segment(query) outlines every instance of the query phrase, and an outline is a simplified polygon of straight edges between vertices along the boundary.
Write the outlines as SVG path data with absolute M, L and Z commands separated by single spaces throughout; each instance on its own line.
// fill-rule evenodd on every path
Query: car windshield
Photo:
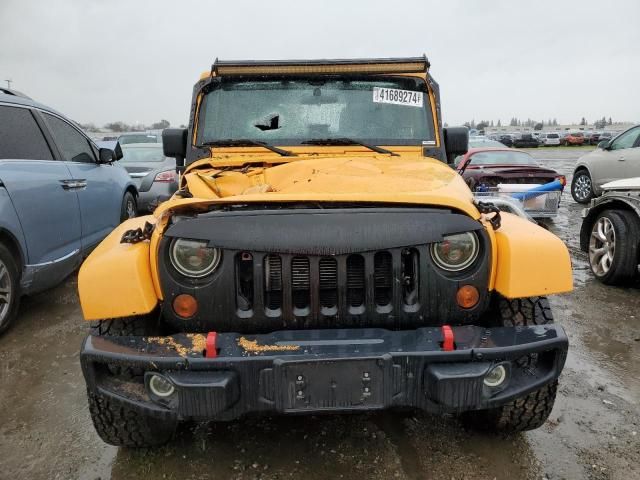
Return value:
M 158 143 L 160 140 L 158 135 L 152 134 L 130 134 L 126 135 L 121 135 L 118 139 L 120 145 L 130 144 L 137 143 Z
M 575 137 L 583 137 L 583 134 L 579 132 L 575 133 L 570 134 Z
M 514 151 L 486 151 L 473 154 L 471 158 L 470 163 L 474 165 L 537 165 L 535 159 L 527 153 Z
M 474 139 L 470 138 L 469 141 L 469 146 L 470 148 L 479 147 L 504 147 L 505 145 L 497 141 L 486 139 Z
M 154 147 L 126 146 L 122 146 L 122 150 L 123 156 L 120 162 L 130 163 L 134 162 L 138 163 L 151 162 L 163 162 L 165 159 L 162 148 Z
M 263 142 L 273 145 L 298 145 L 311 140 L 328 139 L 354 139 L 376 145 L 420 145 L 424 142 L 433 142 L 435 138 L 431 107 L 423 79 L 409 77 L 313 77 L 293 78 L 279 79 L 220 79 L 203 98 L 199 114 L 197 144 L 239 139 Z
M 559 135 L 557 134 L 549 134 L 548 133 L 547 138 L 554 139 L 559 138 Z

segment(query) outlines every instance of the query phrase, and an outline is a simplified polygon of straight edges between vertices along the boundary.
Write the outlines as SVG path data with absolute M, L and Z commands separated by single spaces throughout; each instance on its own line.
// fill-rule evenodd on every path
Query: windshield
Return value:
M 165 159 L 162 148 L 152 147 L 145 147 L 123 146 L 122 149 L 123 156 L 120 161 L 125 163 L 132 162 L 163 162 Z
M 418 145 L 435 139 L 433 121 L 428 97 L 423 79 L 408 77 L 338 77 L 324 77 L 295 78 L 261 79 L 248 80 L 220 79 L 204 97 L 200 109 L 197 140 L 199 145 L 209 142 L 238 139 L 248 139 L 276 145 L 297 145 L 312 139 L 351 138 L 377 145 Z
M 504 147 L 505 145 L 500 142 L 492 140 L 484 139 L 474 139 L 470 138 L 469 141 L 469 148 L 484 147 Z
M 523 152 L 509 151 L 488 151 L 484 152 L 478 152 L 473 155 L 470 160 L 470 164 L 477 165 L 537 165 L 537 164 L 534 158 L 528 154 Z
M 156 143 L 161 142 L 161 138 L 157 135 L 153 134 L 128 134 L 126 135 L 121 135 L 118 139 L 120 145 L 130 144 L 135 143 Z

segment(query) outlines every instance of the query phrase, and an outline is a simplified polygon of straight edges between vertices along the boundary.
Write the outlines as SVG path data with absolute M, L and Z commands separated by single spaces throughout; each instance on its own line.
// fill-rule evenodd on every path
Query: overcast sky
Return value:
M 556 118 L 561 122 L 578 122 L 582 116 L 591 121 L 604 115 L 616 121 L 640 121 L 640 0 L 523 1 L 519 0 L 365 1 L 243 0 L 225 1 L 165 0 L 143 1 L 55 0 L 0 0 L 0 80 L 13 79 L 13 87 L 81 122 L 103 123 L 117 121 L 150 123 L 166 117 L 174 126 L 187 121 L 192 87 L 201 72 L 210 68 L 213 59 L 261 59 L 414 56 L 426 53 L 432 64 L 431 72 L 441 87 L 444 120 L 450 124 L 483 119 L 508 121 L 512 117 L 540 119 Z

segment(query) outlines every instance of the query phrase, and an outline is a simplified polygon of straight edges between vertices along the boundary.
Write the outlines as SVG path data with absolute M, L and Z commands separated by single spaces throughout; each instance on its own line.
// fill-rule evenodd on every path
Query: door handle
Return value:
M 60 180 L 62 188 L 66 190 L 74 190 L 86 188 L 88 182 L 84 179 L 67 179 L 63 180 Z
M 622 157 L 619 157 L 618 161 L 625 161 L 625 157 L 624 156 L 620 156 Z

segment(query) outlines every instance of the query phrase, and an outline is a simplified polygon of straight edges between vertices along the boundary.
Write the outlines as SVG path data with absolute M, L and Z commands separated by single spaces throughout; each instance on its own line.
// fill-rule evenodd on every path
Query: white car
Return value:
M 579 203 L 588 203 L 592 198 L 602 195 L 602 185 L 615 180 L 640 176 L 640 124 L 627 130 L 609 141 L 605 140 L 599 143 L 596 149 L 580 158 L 576 165 L 571 186 L 571 193 L 575 201 Z
M 560 144 L 560 136 L 558 133 L 553 132 L 544 134 L 543 143 L 544 146 L 559 146 Z

